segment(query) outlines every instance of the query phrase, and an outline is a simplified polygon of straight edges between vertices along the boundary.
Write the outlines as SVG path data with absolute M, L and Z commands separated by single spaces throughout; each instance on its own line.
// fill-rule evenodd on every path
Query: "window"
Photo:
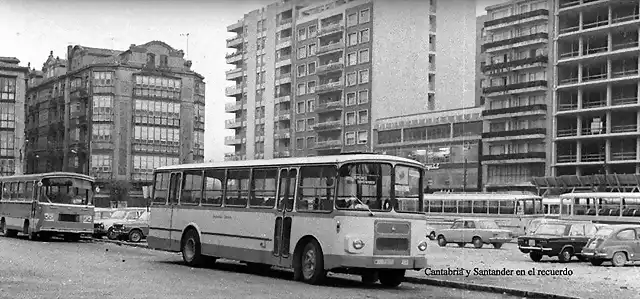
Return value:
M 336 167 L 327 165 L 328 166 L 305 166 L 301 168 L 301 176 L 300 183 L 298 187 L 298 199 L 296 203 L 296 209 L 299 211 L 331 211 L 333 207 L 333 192 L 337 171 Z
M 356 65 L 357 63 L 357 54 L 354 52 L 352 53 L 347 54 L 347 65 L 349 66 Z
M 359 23 L 361 24 L 366 23 L 370 21 L 370 11 L 369 9 L 365 9 L 365 10 L 360 11 Z
M 167 202 L 167 198 L 169 185 L 170 175 L 169 173 L 156 173 L 155 177 L 155 181 L 153 191 L 153 204 L 160 204 L 165 205 Z
M 168 65 L 168 56 L 166 55 L 160 55 L 160 66 L 163 67 L 167 67 Z
M 302 83 L 300 84 L 298 84 L 297 89 L 297 95 L 305 95 L 306 93 L 306 84 Z
M 277 168 L 268 168 L 266 169 L 255 169 L 253 172 L 253 179 L 252 181 L 250 207 L 259 208 L 271 208 L 275 207 L 276 193 L 276 182 L 278 174 Z
M 307 68 L 308 70 L 308 74 L 310 75 L 315 74 L 316 70 L 316 62 L 312 62 L 310 63 L 309 63 Z
M 306 75 L 305 70 L 305 65 L 301 65 L 297 67 L 297 75 L 298 77 L 302 77 Z
M 369 94 L 368 90 L 360 90 L 358 93 L 358 103 L 360 104 L 367 103 L 369 100 Z
M 11 131 L 0 131 L 0 155 L 2 156 L 9 157 L 14 156 L 14 152 L 15 136 L 13 132 Z M 13 171 L 12 174 L 13 176 Z
M 346 105 L 348 106 L 355 105 L 356 103 L 356 93 L 352 92 L 351 93 L 347 93 L 346 98 Z
M 308 46 L 309 50 L 309 56 L 315 55 L 316 53 L 317 48 L 316 44 L 312 44 Z
M 249 193 L 249 178 L 250 170 L 229 170 L 226 179 L 226 185 L 225 206 L 236 207 L 246 207 Z
M 395 169 L 395 195 L 398 203 L 397 210 L 401 212 L 418 212 L 419 202 L 420 187 L 422 179 L 420 170 L 414 167 L 396 166 Z
M 355 132 L 348 132 L 346 133 L 345 134 L 345 143 L 348 145 L 356 145 Z
M 342 209 L 346 208 L 351 209 L 367 209 L 359 206 L 365 205 L 372 210 L 391 210 L 391 166 L 387 164 L 377 163 L 351 163 L 341 167 L 338 172 L 338 190 L 336 207 Z
M 634 230 L 630 229 L 626 229 L 621 231 L 616 235 L 618 239 L 623 240 L 635 240 L 636 238 L 636 234 Z
M 315 99 L 311 99 L 313 100 L 308 100 L 307 102 L 307 106 L 308 112 L 314 112 L 315 108 Z
M 296 132 L 301 132 L 305 131 L 305 120 L 297 120 L 296 125 Z
M 308 27 L 308 36 L 311 38 L 316 36 L 317 32 L 317 26 L 315 25 L 313 25 Z
M 302 102 L 298 102 L 296 105 L 296 111 L 298 114 L 302 114 L 305 113 L 305 103 L 303 100 Z
M 310 136 L 306 138 L 307 146 L 310 148 L 314 148 L 315 146 L 315 138 L 314 136 Z
M 367 49 L 359 51 L 359 63 L 366 63 L 370 61 L 369 51 L 370 50 Z
M 107 141 L 111 139 L 111 125 L 109 124 L 93 124 L 92 127 L 92 137 L 94 140 Z
M 368 123 L 368 110 L 361 110 L 363 111 L 358 111 L 358 123 L 360 124 L 364 124 Z
M 369 70 L 362 70 L 360 71 L 359 72 L 359 84 L 369 83 Z
M 348 42 L 348 46 L 354 46 L 358 44 L 358 38 L 357 33 L 349 33 L 347 37 Z
M 180 200 L 180 204 L 191 205 L 199 205 L 201 200 L 202 194 L 202 171 L 193 170 L 183 171 L 183 179 L 182 192 Z
M 298 40 L 305 40 L 307 37 L 307 32 L 306 28 L 303 28 L 298 30 Z
M 361 43 L 365 43 L 370 41 L 370 31 L 369 29 L 365 29 L 360 31 L 360 41 Z
M 360 144 L 367 144 L 368 138 L 368 132 L 366 131 L 359 131 L 358 134 L 357 139 L 357 143 Z
M 346 125 L 355 125 L 357 123 L 356 118 L 356 113 L 354 112 L 347 112 L 346 115 Z
M 304 149 L 304 145 L 305 139 L 303 138 L 296 138 L 296 147 L 298 150 L 302 150 Z
M 8 100 L 15 101 L 16 91 L 16 78 L 14 77 L 0 77 L 0 99 L 3 100 Z
M 6 128 L 11 129 L 15 128 L 15 103 L 0 102 L 0 128 Z M 45 113 L 43 113 L 39 115 L 43 115 Z M 44 122 L 48 122 L 48 119 L 47 121 Z
M 155 54 L 151 53 L 147 53 L 147 66 L 155 66 Z
M 301 47 L 299 48 L 298 49 L 298 59 L 301 59 L 306 58 L 307 54 L 306 52 L 307 48 L 308 47 Z
M 356 73 L 354 72 L 347 74 L 347 80 L 346 85 L 348 86 L 352 86 L 356 85 L 356 78 L 357 80 Z
M 218 170 L 210 169 L 204 171 L 204 193 L 202 201 L 202 205 L 219 206 L 222 204 L 223 187 L 223 183 L 225 176 L 225 170 Z
M 309 89 L 307 89 L 309 94 L 314 93 L 315 93 L 316 81 L 311 81 L 307 83 L 307 88 Z
M 352 13 L 347 16 L 347 25 L 348 27 L 352 26 L 357 25 L 357 22 L 358 18 L 357 13 Z

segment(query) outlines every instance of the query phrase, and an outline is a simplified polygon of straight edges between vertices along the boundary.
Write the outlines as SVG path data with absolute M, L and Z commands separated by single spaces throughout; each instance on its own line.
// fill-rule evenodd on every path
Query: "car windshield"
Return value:
M 566 225 L 562 224 L 542 224 L 536 229 L 535 233 L 538 234 L 551 235 L 560 236 L 564 235 L 566 229 Z
M 92 204 L 91 198 L 93 197 L 92 182 L 85 180 L 73 178 L 46 178 L 42 180 L 42 189 L 40 200 L 42 202 L 77 205 L 87 205 Z
M 492 221 L 481 221 L 477 223 L 479 224 L 480 228 L 487 229 L 500 229 L 496 222 Z

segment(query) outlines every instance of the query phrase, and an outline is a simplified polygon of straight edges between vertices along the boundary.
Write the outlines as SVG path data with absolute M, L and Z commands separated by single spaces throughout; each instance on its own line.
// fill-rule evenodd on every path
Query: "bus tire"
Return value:
M 474 237 L 472 241 L 473 244 L 475 248 L 479 249 L 483 247 L 483 242 L 481 238 L 479 237 Z
M 143 235 L 142 231 L 138 229 L 131 230 L 128 236 L 128 241 L 137 243 L 141 241 L 143 237 Z
M 299 260 L 294 267 L 294 271 L 298 271 L 297 276 L 294 272 L 294 277 L 299 277 L 302 281 L 313 285 L 317 285 L 322 283 L 326 277 L 326 272 L 324 268 L 324 259 L 322 249 L 316 240 L 312 239 L 304 245 Z
M 380 282 L 383 286 L 392 288 L 394 287 L 398 287 L 404 280 L 406 271 L 403 269 L 390 269 L 386 270 L 381 270 L 379 274 L 379 276 Z
M 201 252 L 201 244 L 197 232 L 193 229 L 189 229 L 184 235 L 182 239 L 181 246 L 181 251 L 184 263 L 189 266 L 196 267 L 203 265 L 205 259 Z
M 438 241 L 438 245 L 441 247 L 445 247 L 447 244 L 446 238 L 442 235 L 439 235 L 437 239 Z

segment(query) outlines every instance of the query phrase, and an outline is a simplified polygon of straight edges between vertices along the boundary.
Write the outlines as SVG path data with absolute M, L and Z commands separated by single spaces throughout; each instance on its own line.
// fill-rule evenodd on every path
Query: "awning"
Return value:
M 640 191 L 640 175 L 634 174 L 609 174 L 607 175 L 590 175 L 586 176 L 568 175 L 553 177 L 533 177 L 532 182 L 541 193 L 557 193 L 553 191 L 560 191 L 560 193 L 564 193 L 587 189 L 594 190 L 597 188 L 605 189 L 601 191 L 624 192 L 631 192 Z

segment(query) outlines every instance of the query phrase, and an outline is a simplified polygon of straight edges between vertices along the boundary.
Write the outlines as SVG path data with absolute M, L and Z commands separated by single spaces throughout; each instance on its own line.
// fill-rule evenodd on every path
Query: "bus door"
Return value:
M 280 172 L 278 186 L 277 211 L 275 222 L 273 255 L 279 258 L 279 265 L 291 265 L 291 255 L 290 240 L 292 224 L 292 218 L 290 213 L 292 212 L 294 203 L 296 186 L 297 186 L 297 176 L 298 170 L 295 168 L 289 168 L 285 169 L 281 169 Z
M 180 240 L 181 236 L 181 232 L 178 231 L 174 232 L 173 219 L 174 215 L 176 212 L 177 207 L 180 197 L 182 185 L 182 173 L 178 172 L 173 172 L 170 174 L 169 193 L 168 200 L 170 211 L 170 216 L 169 223 L 170 227 L 169 234 L 169 238 L 171 241 L 171 250 L 176 248 L 172 248 L 174 244 L 179 246 L 181 242 L 175 242 L 174 239 Z M 176 249 L 179 250 L 179 248 Z

